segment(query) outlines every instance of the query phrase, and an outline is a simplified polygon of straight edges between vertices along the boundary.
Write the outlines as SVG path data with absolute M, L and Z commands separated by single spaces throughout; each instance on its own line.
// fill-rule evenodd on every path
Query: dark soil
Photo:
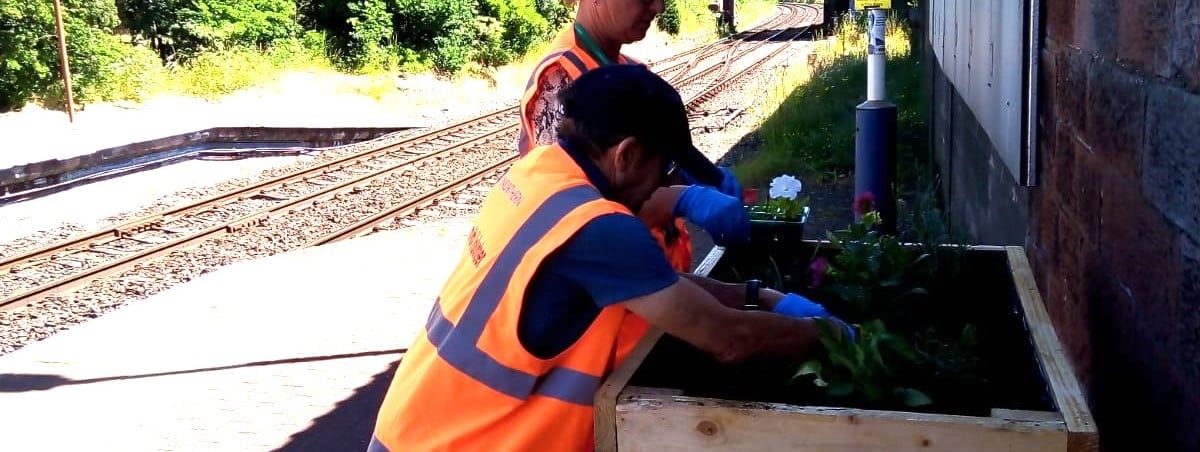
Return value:
M 830 398 L 807 382 L 792 383 L 792 377 L 801 363 L 775 359 L 764 359 L 733 366 L 721 365 L 693 347 L 674 338 L 664 337 L 635 374 L 630 385 L 682 389 L 686 395 L 734 400 L 784 403 L 805 406 L 827 406 L 981 416 L 989 416 L 992 408 L 1053 411 L 1053 405 L 1038 366 L 1003 252 L 972 251 L 964 263 L 961 276 L 940 289 L 929 305 L 937 308 L 914 321 L 934 325 L 947 331 L 955 331 L 968 322 L 976 325 L 980 358 L 979 377 L 972 379 L 934 378 L 911 382 L 911 386 L 926 392 L 936 403 L 918 409 L 882 404 L 874 405 L 850 398 Z M 785 289 L 802 293 L 830 305 L 828 296 L 806 289 L 808 278 L 806 267 L 815 250 L 809 244 L 792 249 L 790 254 L 796 257 L 796 267 L 784 267 L 791 277 Z M 740 265 L 747 274 L 745 262 L 762 257 L 764 250 L 730 250 L 710 275 L 726 282 L 734 278 L 733 267 Z M 822 249 L 821 254 L 835 252 Z

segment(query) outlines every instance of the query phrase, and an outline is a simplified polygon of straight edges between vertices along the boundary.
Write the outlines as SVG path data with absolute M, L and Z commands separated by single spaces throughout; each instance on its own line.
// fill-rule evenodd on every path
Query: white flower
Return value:
M 794 201 L 802 190 L 802 182 L 791 175 L 783 175 L 773 179 L 770 185 L 769 192 L 770 198 L 785 198 Z

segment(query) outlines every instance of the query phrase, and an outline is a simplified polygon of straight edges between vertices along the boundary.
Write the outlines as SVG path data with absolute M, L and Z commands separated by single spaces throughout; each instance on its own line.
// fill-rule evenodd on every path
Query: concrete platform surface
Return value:
M 7 451 L 258 451 L 265 450 L 365 451 L 379 403 L 402 353 L 425 322 L 430 307 L 460 253 L 470 224 L 468 219 L 455 219 L 236 264 L 0 357 L 0 450 Z

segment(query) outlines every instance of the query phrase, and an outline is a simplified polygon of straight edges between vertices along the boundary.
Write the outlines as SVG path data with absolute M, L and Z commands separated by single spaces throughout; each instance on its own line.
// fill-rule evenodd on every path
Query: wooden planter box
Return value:
M 1080 387 L 1065 356 L 1039 294 L 1022 247 L 973 247 L 969 253 L 984 258 L 998 269 L 1007 268 L 1009 274 L 994 278 L 1009 287 L 998 299 L 1011 299 L 1012 318 L 1023 320 L 1028 344 L 1013 344 L 1027 355 L 1030 384 L 1041 385 L 1044 393 L 1028 397 L 1045 407 L 1031 411 L 1029 403 L 995 407 L 979 415 L 946 414 L 798 405 L 688 394 L 684 388 L 705 377 L 704 366 L 692 366 L 698 354 L 675 353 L 680 342 L 654 329 L 602 385 L 595 398 L 596 449 L 600 451 L 684 451 L 707 450 L 738 451 L 762 450 L 847 451 L 879 450 L 964 451 L 1098 451 L 1098 435 Z M 695 272 L 707 276 L 721 261 L 722 249 L 716 247 Z M 821 246 L 815 242 L 804 242 L 810 249 Z

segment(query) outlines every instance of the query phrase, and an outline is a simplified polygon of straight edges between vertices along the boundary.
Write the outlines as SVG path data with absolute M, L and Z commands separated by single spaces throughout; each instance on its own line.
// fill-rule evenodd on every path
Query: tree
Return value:
M 0 112 L 22 107 L 32 96 L 41 94 L 51 89 L 59 82 L 56 34 L 52 3 L 48 1 L 0 0 Z M 68 58 L 73 71 L 73 81 L 82 93 L 87 93 L 115 70 L 111 63 L 133 52 L 110 33 L 119 23 L 116 7 L 111 0 L 64 0 L 64 25 L 68 38 Z M 83 94 L 79 99 L 87 100 L 90 96 Z
M 184 7 L 183 0 L 116 0 L 116 6 L 122 23 L 136 39 L 145 40 L 156 50 L 163 61 L 169 61 L 175 50 L 172 37 L 181 35 L 179 12 Z

